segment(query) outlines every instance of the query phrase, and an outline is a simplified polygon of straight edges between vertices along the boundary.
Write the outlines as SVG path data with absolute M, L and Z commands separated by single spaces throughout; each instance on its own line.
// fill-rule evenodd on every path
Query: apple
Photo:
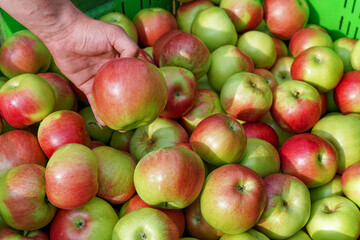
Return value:
M 246 32 L 240 36 L 237 43 L 237 47 L 251 57 L 255 65 L 255 68 L 261 68 L 270 69 L 276 61 L 277 57 L 277 50 L 274 42 L 270 36 L 265 33 L 258 31 L 252 30 Z
M 69 143 L 56 150 L 47 163 L 45 174 L 46 190 L 46 194 L 49 201 L 56 207 L 69 210 L 82 207 L 95 197 L 98 190 L 98 161 L 96 156 L 91 149 L 81 144 L 75 143 Z
M 342 60 L 339 56 L 335 51 L 328 47 L 312 47 L 301 52 L 294 60 L 291 67 L 291 75 L 292 79 L 301 80 L 306 82 L 314 86 L 321 92 L 326 92 L 331 90 L 335 88 L 338 84 L 342 78 L 344 69 Z
M 311 208 L 311 203 L 309 190 L 304 183 L 297 178 L 287 174 L 277 173 L 266 176 L 263 180 L 265 185 L 267 200 L 265 209 L 255 228 L 266 235 L 268 237 L 272 239 L 282 239 L 289 238 L 304 227 L 309 219 Z
M 270 90 L 273 92 L 278 84 L 276 79 L 273 73 L 270 71 L 266 69 L 260 68 L 256 68 L 258 69 L 254 69 L 253 73 L 257 74 L 258 75 L 264 79 L 269 86 Z
M 121 132 L 117 131 L 113 131 L 109 144 L 109 146 L 115 148 L 115 149 L 124 151 L 129 152 L 130 150 L 130 142 L 132 137 L 135 132 L 135 130 L 130 130 L 132 131 Z
M 211 85 L 209 82 L 208 77 L 209 76 L 205 75 L 204 76 L 197 80 L 197 88 L 200 89 L 209 89 L 216 92 L 216 91 Z
M 263 11 L 262 6 L 260 0 L 221 0 L 219 7 L 225 10 L 228 15 L 235 26 L 237 33 L 243 33 L 247 31 L 255 29 L 259 25 L 263 19 Z
M 319 187 L 309 189 L 310 191 L 310 193 L 311 201 L 314 202 L 320 199 L 334 195 L 343 195 L 343 192 L 341 184 L 341 175 L 337 174 L 336 174 L 333 179 L 329 182 Z
M 111 240 L 112 235 L 112 231 L 119 219 L 113 207 L 109 203 L 102 199 L 95 196 L 92 200 L 85 205 L 79 208 L 70 210 L 59 209 L 55 217 L 50 226 L 50 239 L 55 240 L 96 240 L 100 239 L 107 240 Z
M 354 164 L 345 169 L 341 177 L 341 183 L 343 191 L 346 197 L 353 201 L 359 208 L 360 206 L 360 162 L 358 162 Z
M 162 148 L 174 146 L 179 143 L 185 143 L 189 142 L 189 137 L 185 129 L 178 123 L 174 120 L 160 117 L 149 125 L 140 127 L 136 129 L 134 134 L 131 138 L 130 143 L 130 154 L 134 156 L 138 161 L 148 153 Z
M 269 35 L 269 36 L 273 36 L 273 34 L 269 31 L 266 21 L 263 19 L 261 22 L 254 30 L 258 31 L 263 32 Z
M 279 138 L 276 131 L 269 125 L 265 123 L 261 122 L 247 122 L 242 124 L 243 127 L 247 138 L 256 138 L 264 140 L 268 142 L 274 146 L 276 150 L 277 149 L 279 148 Z
M 294 60 L 294 58 L 290 56 L 285 56 L 287 57 L 282 57 L 278 58 L 273 66 L 272 65 L 271 71 L 273 74 L 277 82 L 277 84 L 281 84 L 283 82 L 288 80 L 292 80 L 291 73 L 291 67 Z
M 98 196 L 106 200 L 112 204 L 121 204 L 125 202 L 130 199 L 135 192 L 133 177 L 136 164 L 131 157 L 120 151 L 108 146 L 101 146 L 92 150 L 96 156 L 98 161 L 98 183 L 99 185 L 97 195 Z
M 356 205 L 348 199 L 344 197 L 340 196 L 329 196 L 331 197 L 324 198 L 317 201 L 312 204 L 311 214 L 308 222 L 306 226 L 306 229 L 312 239 L 342 240 L 349 239 L 358 239 L 360 231 L 360 212 Z
M 4 176 L 0 179 L 0 213 L 6 224 L 16 229 L 18 229 L 30 231 L 39 229 L 48 225 L 55 215 L 56 209 L 52 204 L 45 200 L 45 167 L 35 164 L 23 164 L 13 168 Z
M 338 165 L 337 152 L 333 145 L 323 138 L 311 133 L 302 133 L 294 136 L 287 140 L 282 146 L 279 152 L 281 161 L 281 172 L 294 176 L 300 179 L 309 188 L 313 188 L 321 186 L 331 181 L 336 173 Z
M 102 121 L 110 128 L 114 130 L 121 130 L 128 131 L 151 123 L 158 117 L 165 107 L 167 99 L 167 88 L 165 79 L 162 73 L 156 66 L 138 58 L 120 58 L 111 60 L 105 64 L 97 71 L 93 85 L 92 92 L 94 106 Z
M 331 115 L 326 115 L 319 120 L 314 126 L 311 131 L 311 133 L 315 134 L 329 141 L 335 148 L 337 152 L 338 156 L 338 166 L 337 173 L 342 174 L 346 168 L 355 163 L 360 161 L 360 150 L 358 147 L 360 143 L 360 139 L 357 137 L 360 133 L 360 120 L 356 117 L 348 115 L 338 114 L 333 114 Z
M 220 231 L 227 234 L 237 234 L 248 230 L 253 227 L 260 218 L 266 203 L 266 195 L 264 183 L 261 177 L 251 169 L 238 164 L 227 164 L 214 170 L 207 176 L 200 198 L 200 204 L 201 212 L 204 218 L 211 226 Z
M 195 128 L 190 137 L 189 141 L 193 151 L 199 155 L 203 160 L 211 164 L 218 166 L 231 163 L 239 163 L 244 153 L 247 143 L 245 132 L 241 124 L 237 119 L 225 114 L 214 114 L 203 119 Z
M 140 48 L 139 51 L 139 53 L 137 57 L 140 59 L 144 60 L 156 66 L 155 62 L 153 58 L 153 55 L 144 50 Z
M 328 107 L 327 106 L 327 101 L 325 93 L 320 93 L 321 107 L 322 111 L 321 112 L 321 116 L 325 115 L 326 112 Z
M 206 46 L 200 39 L 193 35 L 180 30 L 174 30 L 160 36 L 153 46 L 154 58 L 155 63 L 160 67 L 169 66 L 175 66 L 185 68 L 191 71 L 195 75 L 196 79 L 199 79 L 207 73 L 210 67 L 211 61 L 210 51 Z
M 340 112 L 340 110 L 338 106 L 336 105 L 334 97 L 334 93 L 335 89 L 334 89 L 332 90 L 331 90 L 325 93 L 326 100 L 327 104 L 326 112 L 330 113 L 331 112 Z
M 350 53 L 350 61 L 351 65 L 354 70 L 360 70 L 360 55 L 358 54 L 360 50 L 360 44 L 358 39 L 357 41 L 354 45 Z
M 309 17 L 309 8 L 308 4 L 306 0 L 264 0 L 262 4 L 263 9 L 264 13 L 264 18 L 271 33 L 277 37 L 284 40 L 290 40 L 293 35 L 299 30 L 305 27 L 308 21 Z
M 167 209 L 181 209 L 186 207 L 192 203 L 199 195 L 204 183 L 205 175 L 205 171 L 203 162 L 199 156 L 192 151 L 185 148 L 177 147 L 167 147 L 149 153 L 142 158 L 136 166 L 134 174 L 134 182 L 136 191 L 142 200 L 148 204 L 154 206 Z
M 221 91 L 220 96 L 220 100 L 223 107 L 227 114 L 237 119 L 250 122 L 259 120 L 262 117 L 270 110 L 273 100 L 273 95 L 271 90 L 269 86 L 264 79 L 256 74 L 252 73 L 245 72 L 241 72 L 233 75 L 227 79 Z
M 251 58 L 237 47 L 232 45 L 225 45 L 218 48 L 211 53 L 211 64 L 209 70 L 207 74 L 208 80 L 211 86 L 218 92 L 220 92 L 224 84 L 229 77 L 236 73 L 241 72 L 254 72 L 254 64 Z
M 336 87 L 334 90 L 334 97 L 335 103 L 336 105 L 343 114 L 354 113 L 360 113 L 360 103 L 358 99 L 360 95 L 360 86 L 359 88 L 360 80 L 360 71 L 352 71 L 348 73 L 344 75 L 344 76 L 340 82 Z
M 37 164 L 42 166 L 46 166 L 46 159 L 45 155 L 42 151 L 36 137 L 31 133 L 24 130 L 14 130 L 0 135 L 0 177 L 5 175 L 8 171 L 17 166 L 24 164 Z
M 126 202 L 122 205 L 120 209 L 119 216 L 121 218 L 125 215 L 137 209 L 142 208 L 153 208 L 161 211 L 167 215 L 170 219 L 172 219 L 178 228 L 180 236 L 182 236 L 185 230 L 185 215 L 183 210 L 181 209 L 164 209 L 152 206 L 144 202 L 139 196 L 139 195 L 135 194 Z
M 116 224 L 113 230 L 112 235 L 112 240 L 133 239 L 160 240 L 176 240 L 180 239 L 180 235 L 177 227 L 175 223 L 164 213 L 159 210 L 152 208 L 141 208 L 133 211 L 120 218 Z
M 238 37 L 236 29 L 233 23 L 230 18 L 227 14 L 225 10 L 217 6 L 213 6 L 203 10 L 197 14 L 191 26 L 191 34 L 197 37 L 206 45 L 210 52 L 224 45 L 235 45 Z
M 127 34 L 134 42 L 138 43 L 138 34 L 137 29 L 135 25 L 124 13 L 116 11 L 112 12 L 110 12 L 106 14 L 101 16 L 98 20 L 110 23 L 116 25 L 121 26 Z
M 323 32 L 323 31 L 312 28 L 303 28 L 296 32 L 291 38 L 289 44 L 289 49 L 292 55 L 292 56 L 296 58 L 300 53 L 309 48 L 317 46 L 321 46 L 326 47 L 333 48 L 333 41 L 331 37 L 328 33 Z
M 308 23 L 305 27 L 307 28 L 311 28 L 319 30 L 325 32 L 323 33 L 328 33 L 328 31 L 323 27 L 317 24 L 312 23 Z
M 192 1 L 185 4 L 180 5 L 177 10 L 176 14 L 176 18 L 178 25 L 179 29 L 189 33 L 191 32 L 191 26 L 194 20 L 198 13 L 210 7 L 213 7 L 214 5 L 213 3 L 207 0 L 195 0 L 197 1 Z
M 55 104 L 55 95 L 49 83 L 42 78 L 34 74 L 28 73 L 21 74 L 8 80 L 0 89 L 0 110 L 2 118 L 10 125 L 16 128 L 24 128 L 42 120 L 53 111 Z
M 3 240 L 9 240 L 13 239 L 22 240 L 49 240 L 48 236 L 45 232 L 40 230 L 28 231 L 20 231 L 10 227 L 4 227 L 0 228 L 0 239 Z
M 153 54 L 153 47 L 151 46 L 147 47 L 144 47 L 142 50 L 148 54 L 152 59 L 154 59 Z
M 144 8 L 137 12 L 133 19 L 133 22 L 137 30 L 139 40 L 139 44 L 145 47 L 149 46 L 153 46 L 156 40 L 163 34 L 167 32 L 178 28 L 177 22 L 175 17 L 167 10 L 163 8 L 153 7 L 148 8 Z
M 71 110 L 73 107 L 75 100 L 75 95 L 68 81 L 57 73 L 48 72 L 46 73 L 42 73 L 36 74 L 46 80 L 49 83 L 53 90 L 55 95 L 55 105 L 53 111 L 62 110 Z
M 91 140 L 90 147 L 92 149 L 102 146 L 107 146 L 102 142 L 94 140 Z
M 289 50 L 287 44 L 282 40 L 273 36 L 271 36 L 271 37 L 274 42 L 276 49 L 277 55 L 277 59 L 282 58 L 280 57 L 285 57 L 289 55 Z
M 9 79 L 5 77 L 0 75 L 0 89 L 8 80 Z M 1 75 L 1 71 L 0 73 Z
M 184 68 L 169 66 L 161 67 L 160 70 L 163 74 L 165 78 L 168 90 L 168 96 L 167 103 L 165 107 L 160 116 L 167 118 L 177 118 L 182 116 L 188 112 L 194 105 L 196 100 L 197 82 L 196 78 L 192 72 Z
M 248 231 L 233 235 L 234 234 L 228 235 L 230 234 L 225 234 L 219 239 L 222 240 L 270 240 L 268 237 L 260 232 L 253 229 L 249 229 Z
M 278 85 L 273 94 L 273 103 L 271 107 L 271 114 L 276 123 L 285 130 L 291 132 L 298 133 L 307 131 L 315 125 L 320 118 L 321 114 L 321 105 L 319 92 L 311 85 L 302 81 L 293 80 L 289 81 L 286 81 Z
M 49 159 L 55 151 L 62 146 L 68 143 L 78 143 L 90 147 L 90 138 L 87 132 L 84 118 L 78 113 L 74 111 L 68 110 L 60 110 L 50 114 L 40 123 L 38 131 L 38 141 L 41 148 Z
M 103 126 L 98 123 L 90 106 L 83 107 L 78 113 L 84 118 L 85 122 L 86 130 L 89 135 L 92 139 L 97 140 L 106 144 L 109 142 L 112 136 L 114 131 L 108 127 L 107 126 Z
M 350 72 L 354 70 L 351 64 L 350 59 L 351 51 L 357 41 L 358 40 L 351 38 L 347 37 L 343 37 L 334 41 L 333 44 L 334 51 L 339 55 L 343 62 L 344 66 L 344 73 L 346 73 Z
M 12 78 L 18 75 L 26 73 L 31 73 L 33 74 L 47 71 L 50 65 L 51 61 L 51 55 L 49 51 L 42 41 L 36 36 L 28 30 L 21 30 L 14 33 L 5 40 L 2 44 L 0 50 L 0 71 L 8 78 Z
M 268 142 L 264 140 L 256 138 L 247 138 L 247 145 L 243 156 L 240 162 L 240 164 L 249 168 L 255 171 L 262 178 L 268 175 L 280 172 L 280 159 L 279 154 L 276 148 Z
M 299 231 L 290 237 L 285 239 L 288 240 L 310 240 L 312 239 L 308 236 L 309 235 L 302 230 L 299 230 Z

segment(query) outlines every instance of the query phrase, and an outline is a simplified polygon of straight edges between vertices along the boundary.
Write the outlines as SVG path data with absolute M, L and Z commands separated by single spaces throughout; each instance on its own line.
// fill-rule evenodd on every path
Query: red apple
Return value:
M 275 130 L 269 125 L 265 123 L 261 122 L 249 122 L 242 124 L 243 127 L 247 138 L 258 138 L 266 141 L 273 145 L 277 150 L 279 147 L 279 138 Z
M 258 75 L 264 79 L 269 86 L 269 88 L 272 90 L 270 91 L 274 91 L 274 90 L 278 84 L 276 79 L 273 73 L 270 71 L 266 69 L 260 68 L 256 68 L 258 69 L 254 69 L 253 73 L 257 74 Z
M 360 95 L 360 71 L 354 71 L 347 73 L 342 79 L 334 91 L 334 98 L 336 106 L 338 107 L 343 114 L 354 113 L 360 113 L 360 103 L 359 99 Z
M 13 239 L 22 240 L 49 240 L 48 236 L 45 232 L 40 230 L 28 231 L 21 231 L 14 229 L 10 227 L 3 227 L 1 228 L 0 229 L 0 239 L 3 240 L 9 240 Z
M 289 55 L 289 50 L 287 44 L 282 40 L 273 36 L 270 37 L 273 39 L 276 49 L 277 55 L 277 59 L 282 58 L 280 57 L 285 57 Z
M 94 140 L 91 140 L 90 148 L 92 149 L 102 146 L 106 146 L 103 142 Z
M 346 197 L 353 201 L 359 208 L 360 206 L 360 187 L 359 189 L 360 183 L 360 162 L 351 165 L 347 168 L 345 170 L 341 176 L 341 183 L 343 191 Z

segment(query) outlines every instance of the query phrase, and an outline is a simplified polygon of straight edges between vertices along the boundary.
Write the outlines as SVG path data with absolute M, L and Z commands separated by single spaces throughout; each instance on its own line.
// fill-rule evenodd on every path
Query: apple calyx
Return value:
M 147 239 L 147 235 L 145 233 L 141 233 L 140 238 L 140 240 L 146 240 Z
M 327 205 L 324 206 L 323 211 L 324 213 L 329 214 L 335 213 L 341 206 L 339 204 L 337 205 L 332 208 Z
M 321 163 L 322 161 L 322 155 L 320 153 L 317 157 L 318 162 Z
M 245 185 L 239 185 L 241 184 L 237 185 L 237 187 L 236 187 L 238 192 L 243 193 L 244 193 L 246 189 Z
M 300 92 L 295 90 L 293 93 L 293 95 L 297 100 L 301 95 L 301 93 Z
M 74 222 L 75 227 L 78 229 L 82 229 L 85 225 L 85 221 L 82 219 L 76 219 Z

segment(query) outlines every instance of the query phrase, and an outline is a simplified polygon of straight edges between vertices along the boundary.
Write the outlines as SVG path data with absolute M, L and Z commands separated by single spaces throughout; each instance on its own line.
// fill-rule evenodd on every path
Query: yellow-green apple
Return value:
M 135 25 L 124 13 L 116 11 L 113 11 L 101 16 L 98 20 L 110 23 L 116 25 L 121 26 L 127 34 L 134 42 L 138 43 L 138 36 L 137 29 L 135 26 Z
M 109 203 L 102 199 L 95 196 L 92 200 L 85 205 L 79 208 L 71 210 L 59 209 L 57 212 L 55 217 L 50 226 L 49 237 L 53 240 L 96 240 L 100 239 L 105 240 L 111 240 L 113 228 L 119 219 L 115 210 Z
M 191 34 L 197 37 L 206 45 L 210 52 L 224 45 L 235 45 L 238 37 L 236 29 L 233 23 L 227 14 L 225 10 L 217 6 L 213 6 L 203 10 L 197 14 L 191 26 Z
M 146 47 L 141 50 L 145 51 L 148 55 L 149 54 L 152 59 L 153 59 L 153 47 L 151 46 L 147 47 Z
M 46 226 L 49 224 L 55 215 L 56 209 L 52 204 L 46 201 L 45 190 L 45 167 L 35 164 L 23 164 L 13 168 L 2 177 L 0 181 L 0 213 L 6 224 L 16 229 L 29 231 L 33 230 L 37 230 Z
M 260 0 L 221 0 L 219 7 L 225 10 L 228 15 L 233 23 L 238 33 L 243 33 L 247 31 L 255 29 L 259 25 L 263 19 L 263 11 L 262 6 Z
M 347 37 L 343 37 L 334 41 L 333 44 L 334 51 L 339 55 L 343 62 L 344 66 L 344 73 L 347 73 L 354 70 L 352 66 L 350 61 L 350 57 L 351 51 L 357 41 L 358 40 L 351 38 Z
M 336 104 L 335 101 L 334 97 L 334 93 L 335 89 L 334 89 L 332 90 L 331 90 L 325 93 L 326 100 L 327 104 L 326 112 L 330 113 L 331 112 L 340 112 L 340 110 Z
M 207 0 L 196 0 L 179 6 L 176 13 L 176 18 L 179 29 L 189 33 L 191 32 L 191 26 L 194 20 L 198 13 L 210 7 L 213 7 L 214 5 L 213 3 Z
M 141 208 L 133 211 L 123 216 L 116 224 L 113 230 L 112 235 L 112 240 L 133 239 L 160 240 L 180 240 L 180 235 L 178 229 L 175 223 L 164 213 L 159 210 L 152 208 Z
M 270 69 L 276 61 L 277 57 L 277 50 L 274 42 L 270 36 L 265 33 L 256 30 L 252 30 L 246 32 L 240 36 L 237 43 L 237 47 L 251 57 L 253 61 L 256 68 L 263 68 Z
M 200 89 L 209 89 L 215 91 L 216 91 L 211 85 L 208 79 L 208 77 L 209 76 L 205 75 L 204 76 L 197 80 L 197 88 Z
M 342 78 L 344 69 L 342 60 L 336 52 L 328 47 L 316 46 L 305 50 L 298 55 L 294 60 L 291 67 L 291 75 L 292 79 L 304 81 L 314 86 L 321 92 L 326 92 L 331 90 L 335 88 L 338 84 Z
M 283 57 L 285 57 L 289 55 L 289 50 L 287 44 L 282 40 L 276 37 L 272 36 L 270 37 L 273 39 L 276 49 L 277 55 L 277 59 Z
M 247 231 L 254 226 L 259 219 L 265 207 L 266 199 L 265 185 L 261 177 L 251 169 L 239 164 L 227 164 L 214 170 L 207 176 L 200 198 L 200 204 L 201 212 L 204 218 L 211 226 L 220 231 L 227 234 L 236 234 Z
M 343 191 L 346 197 L 353 201 L 359 208 L 360 206 L 360 162 L 358 162 L 348 167 L 343 173 L 341 177 L 341 183 Z
M 153 58 L 152 54 L 151 54 L 144 50 L 140 48 L 139 51 L 139 53 L 138 58 L 149 62 L 150 63 L 154 65 L 156 65 Z
M 273 103 L 271 107 L 271 115 L 280 127 L 289 132 L 299 133 L 307 131 L 313 127 L 321 117 L 321 101 L 319 92 L 311 85 L 302 81 L 292 80 L 290 81 L 285 81 L 277 86 L 273 94 Z
M 218 240 L 270 240 L 267 236 L 260 232 L 253 229 L 248 229 L 250 230 L 237 234 L 225 234 Z
M 165 78 L 167 86 L 168 92 L 168 97 L 166 105 L 160 116 L 167 118 L 178 118 L 182 116 L 188 112 L 194 105 L 196 100 L 197 82 L 196 78 L 192 72 L 184 68 L 171 66 L 160 67 L 160 70 L 163 74 Z
M 279 139 L 279 146 L 282 146 L 284 142 L 292 136 L 296 134 L 294 133 L 292 133 L 285 130 L 278 125 L 275 121 L 271 115 L 270 111 L 264 115 L 259 121 L 268 125 L 274 129 Z
M 240 162 L 240 164 L 249 168 L 255 171 L 259 176 L 263 178 L 268 175 L 280 172 L 280 159 L 279 154 L 276 148 L 268 142 L 264 140 L 256 138 L 247 138 L 247 145 L 243 156 Z
M 190 70 L 195 76 L 198 79 L 205 75 L 208 71 L 211 63 L 211 59 L 210 52 L 204 43 L 200 39 L 193 35 L 180 30 L 174 30 L 169 32 L 162 35 L 156 42 L 153 47 L 154 55 L 154 60 L 156 64 L 160 67 L 169 66 L 175 66 L 184 68 Z
M 275 36 L 269 31 L 267 24 L 265 20 L 263 19 L 261 22 L 254 30 L 258 31 L 263 32 L 271 36 Z
M 34 74 L 28 73 L 24 73 L 10 79 L 0 88 L 0 110 L 2 118 L 10 125 L 16 128 L 24 128 L 42 120 L 53 111 L 55 104 L 55 95 L 49 83 L 42 78 Z
M 96 194 L 98 190 L 98 161 L 96 156 L 91 149 L 81 144 L 75 143 L 69 143 L 56 150 L 47 163 L 45 174 L 46 190 L 46 194 L 49 201 L 56 207 L 69 210 L 81 207 L 88 203 Z
M 53 90 L 55 95 L 55 105 L 53 111 L 62 110 L 71 110 L 73 107 L 75 99 L 75 95 L 68 81 L 60 75 L 56 73 L 48 72 L 46 73 L 42 73 L 36 74 L 46 80 L 49 83 Z
M 275 130 L 269 125 L 265 123 L 261 122 L 247 122 L 242 124 L 243 127 L 247 138 L 256 138 L 264 140 L 268 142 L 274 146 L 276 150 L 277 149 L 279 148 L 279 139 L 277 134 Z
M 239 163 L 244 153 L 247 143 L 247 139 L 243 128 L 240 122 L 236 119 L 226 114 L 214 114 L 203 119 L 195 128 L 190 137 L 189 141 L 193 151 L 199 155 L 203 160 L 211 164 L 218 166 L 231 163 Z
M 277 82 L 277 84 L 281 84 L 283 82 L 288 80 L 292 80 L 291 73 L 291 67 L 294 60 L 294 58 L 290 56 L 284 56 L 286 57 L 281 57 L 277 59 L 274 65 L 272 66 L 271 71 L 273 74 Z
M 315 134 L 329 141 L 335 148 L 337 152 L 338 156 L 338 166 L 337 173 L 342 174 L 346 168 L 355 163 L 360 161 L 360 147 L 359 149 L 360 139 L 356 136 L 359 136 L 360 132 L 360 121 L 357 117 L 348 115 L 338 114 L 334 114 L 330 115 L 326 115 L 319 120 L 312 129 L 311 133 Z
M 179 143 L 185 143 L 189 142 L 189 138 L 188 134 L 184 128 L 178 123 L 174 120 L 160 117 L 155 120 L 155 121 L 148 125 L 137 128 L 135 132 L 130 141 L 130 154 L 135 157 L 138 161 L 148 153 L 162 148 L 174 146 Z
M 336 105 L 343 114 L 354 113 L 360 113 L 360 99 L 359 101 L 360 93 L 360 71 L 352 71 L 350 72 L 345 74 L 340 82 L 336 87 L 334 90 L 334 97 L 335 103 Z
M 123 150 L 121 151 L 129 152 L 130 150 L 130 141 L 132 137 L 135 132 L 135 130 L 130 130 L 132 131 L 121 132 L 117 131 L 113 131 L 109 144 L 109 146 L 114 148 L 118 150 Z
M 45 155 L 42 151 L 38 142 L 37 138 L 31 133 L 24 130 L 14 130 L 0 135 L 0 177 L 6 174 L 10 170 L 15 167 L 24 164 L 37 164 L 43 166 L 46 164 L 46 159 Z
M 309 235 L 302 230 L 299 230 L 299 231 L 290 237 L 285 239 L 288 240 L 310 240 L 312 239 L 308 236 Z
M 323 33 L 328 33 L 328 31 L 323 27 L 317 24 L 312 23 L 308 23 L 305 27 L 307 28 L 311 28 L 319 30 L 325 32 Z
M 351 65 L 354 70 L 360 70 L 360 53 L 359 55 L 360 49 L 360 42 L 358 39 L 357 41 L 354 45 L 350 53 L 350 61 Z
M 321 112 L 321 116 L 325 115 L 325 114 L 327 110 L 327 101 L 325 93 L 320 93 L 321 107 L 322 111 Z
M 69 143 L 78 143 L 90 147 L 90 138 L 87 131 L 84 118 L 78 113 L 74 111 L 70 110 L 60 110 L 50 114 L 40 123 L 37 137 L 41 148 L 49 159 L 55 151 L 62 146 Z
M 157 207 L 152 206 L 146 203 L 140 198 L 138 194 L 135 194 L 126 202 L 122 205 L 120 209 L 119 216 L 121 218 L 125 215 L 137 209 L 142 208 L 153 208 L 161 211 L 167 215 L 177 226 L 179 231 L 180 236 L 182 236 L 185 230 L 185 218 L 184 211 L 181 209 L 164 209 Z
M 151 123 L 158 117 L 165 107 L 167 99 L 167 88 L 165 78 L 159 69 L 149 62 L 136 58 L 121 58 L 112 60 L 102 66 L 96 73 L 92 89 L 93 103 L 97 112 L 104 123 L 111 129 L 128 131 Z
M 153 46 L 156 40 L 163 34 L 167 32 L 178 28 L 177 22 L 175 17 L 167 10 L 163 8 L 153 7 L 148 8 L 144 8 L 137 12 L 133 19 L 133 22 L 137 30 L 139 42 L 142 47 Z
M 273 100 L 273 94 L 269 86 L 265 80 L 257 74 L 245 72 L 240 72 L 233 75 L 227 79 L 221 91 L 220 96 L 220 100 L 223 107 L 227 114 L 231 116 L 240 120 L 253 122 L 258 120 L 266 114 L 270 110 Z
M 337 152 L 333 145 L 323 138 L 311 133 L 302 133 L 294 136 L 287 140 L 282 146 L 280 150 L 281 168 L 282 173 L 288 174 L 299 178 L 309 188 L 313 188 L 321 186 L 331 181 L 336 173 L 338 165 Z
M 130 199 L 135 192 L 135 188 L 133 178 L 135 167 L 136 164 L 132 158 L 126 154 L 118 150 L 108 146 L 100 146 L 93 149 L 92 150 L 96 156 L 98 161 L 98 189 L 97 196 L 98 196 L 106 200 L 112 204 L 121 204 L 125 202 Z
M 277 37 L 284 40 L 288 40 L 299 30 L 305 27 L 308 21 L 309 17 L 309 7 L 306 0 L 264 0 L 262 4 L 264 12 L 264 18 L 271 33 Z
M 213 240 L 218 240 L 219 238 L 223 233 L 217 230 L 208 224 L 201 214 L 200 203 L 200 197 L 198 197 L 194 202 L 184 209 L 185 213 L 186 223 L 186 230 L 189 235 L 200 239 Z
M 211 86 L 218 92 L 220 92 L 226 80 L 231 76 L 236 73 L 241 72 L 254 72 L 254 64 L 251 58 L 237 47 L 232 45 L 225 45 L 218 48 L 211 53 L 211 64 L 209 70 L 207 74 L 208 80 Z
M 315 240 L 319 239 L 334 240 L 354 240 L 358 239 L 360 232 L 360 212 L 356 205 L 350 200 L 342 196 L 329 196 L 331 197 L 324 198 L 317 201 L 312 204 L 311 214 L 308 222 L 306 226 L 306 229 L 310 237 Z
M 290 237 L 303 228 L 309 219 L 311 208 L 311 203 L 309 190 L 304 183 L 297 178 L 293 176 L 281 173 L 277 173 L 269 175 L 263 179 L 265 185 L 267 198 L 265 210 L 256 225 L 256 229 L 262 232 L 268 237 L 272 239 L 284 239 Z
M 337 174 L 336 174 L 333 179 L 329 182 L 319 187 L 309 189 L 310 191 L 310 193 L 311 201 L 314 202 L 320 199 L 334 195 L 343 195 L 343 192 L 341 184 L 341 175 Z
M 204 163 L 198 155 L 192 151 L 181 147 L 168 147 L 148 153 L 140 160 L 136 166 L 134 174 L 134 180 L 135 188 L 137 193 L 143 201 L 150 205 L 168 209 L 181 209 L 186 207 L 192 203 L 199 195 L 204 183 L 205 173 Z
M 97 140 L 106 144 L 109 142 L 112 136 L 113 132 L 115 132 L 115 131 L 106 126 L 103 126 L 98 123 L 90 106 L 85 106 L 87 107 L 82 108 L 78 113 L 83 117 L 85 122 L 86 130 L 89 135 L 93 140 Z
M 33 74 L 47 71 L 50 65 L 51 61 L 51 55 L 49 51 L 42 41 L 36 36 L 28 30 L 20 30 L 12 35 L 3 42 L 0 49 L 0 70 L 6 77 L 11 78 L 21 74 L 28 73 L 33 73 Z
M 27 231 L 17 230 L 13 228 L 6 226 L 8 227 L 4 227 L 0 228 L 0 239 L 3 240 L 49 240 L 48 236 L 45 232 L 41 230 Z
M 260 68 L 256 68 L 258 69 L 254 69 L 253 73 L 257 74 L 258 75 L 264 79 L 269 86 L 269 88 L 272 90 L 270 91 L 274 91 L 274 90 L 278 84 L 276 79 L 273 73 L 270 71 L 266 69 Z
M 323 32 L 323 31 L 312 28 L 303 28 L 296 32 L 291 38 L 289 42 L 289 49 L 292 55 L 292 56 L 296 58 L 299 54 L 310 47 L 321 46 L 332 48 L 333 48 L 333 41 L 331 37 L 328 33 Z

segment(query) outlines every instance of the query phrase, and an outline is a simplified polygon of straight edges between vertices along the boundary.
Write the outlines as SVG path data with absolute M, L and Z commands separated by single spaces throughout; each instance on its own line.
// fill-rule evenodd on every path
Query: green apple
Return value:
M 352 66 L 354 70 L 360 70 L 360 41 L 358 40 L 354 45 L 350 53 L 350 60 L 351 66 Z
M 285 239 L 286 240 L 311 240 L 311 239 L 304 231 L 300 230 L 299 231 L 290 237 Z
M 344 66 L 344 72 L 346 73 L 354 70 L 351 64 L 350 59 L 351 52 L 357 40 L 352 38 L 346 37 L 342 37 L 344 38 L 340 38 L 334 41 L 333 45 L 335 52 L 339 55 L 343 62 Z
M 132 131 L 121 132 L 117 131 L 113 131 L 112 135 L 110 139 L 109 146 L 110 146 L 118 150 L 120 150 L 128 152 L 130 151 L 130 142 L 132 137 L 135 132 L 135 130 L 130 130 Z
M 326 184 L 316 188 L 309 189 L 310 191 L 310 195 L 312 203 L 313 202 L 318 200 L 324 198 L 334 195 L 343 195 L 343 192 L 341 184 L 341 175 L 339 175 L 337 174 L 331 181 Z
M 232 234 L 234 235 L 225 234 L 219 239 L 222 240 L 270 240 L 267 236 L 260 232 L 253 229 L 251 229 L 247 231 L 239 234 Z
M 311 214 L 308 222 L 306 226 L 306 229 L 312 239 L 317 240 L 354 240 L 358 239 L 360 231 L 360 212 L 356 205 L 350 200 L 342 196 L 329 196 L 331 197 L 324 198 L 317 201 L 312 204 Z
M 327 105 L 326 111 L 327 113 L 334 112 L 340 112 L 340 110 L 338 106 L 336 105 L 334 97 L 334 90 L 335 89 L 331 90 L 325 93 Z
M 216 92 L 216 91 L 212 86 L 210 83 L 207 75 L 204 75 L 204 76 L 197 80 L 197 88 L 200 89 L 208 89 Z
M 277 59 L 274 65 L 272 66 L 271 71 L 276 79 L 278 84 L 280 84 L 285 81 L 290 80 L 292 80 L 291 73 L 290 74 L 291 68 L 291 66 L 294 60 L 294 58 L 290 56 L 284 56 L 286 57 L 281 57 Z

